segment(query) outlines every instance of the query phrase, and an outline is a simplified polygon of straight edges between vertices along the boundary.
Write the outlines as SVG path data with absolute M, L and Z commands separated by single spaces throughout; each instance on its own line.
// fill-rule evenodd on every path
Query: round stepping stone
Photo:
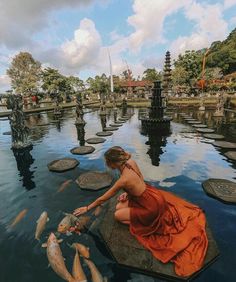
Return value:
M 190 118 L 185 118 L 185 121 L 189 122 L 192 121 L 198 121 L 196 119 Z
M 35 126 L 47 126 L 51 124 L 49 123 L 43 123 L 45 124 L 41 123 L 43 124 L 38 124 Z
M 94 152 L 95 150 L 96 149 L 92 146 L 78 146 L 80 147 L 75 147 L 69 151 L 73 154 L 80 155 L 82 155 L 89 154 Z
M 51 171 L 58 172 L 62 172 L 67 171 L 73 169 L 77 166 L 79 165 L 79 161 L 73 158 L 64 158 L 56 160 L 55 160 L 49 163 L 48 165 L 48 169 Z
M 97 191 L 98 190 L 109 187 L 111 185 L 113 178 L 110 174 L 101 172 L 88 172 L 83 174 L 82 174 L 77 178 L 76 182 L 79 186 L 81 189 Z
M 236 160 L 236 151 L 229 151 L 225 153 L 225 156 L 229 158 L 229 159 Z
M 106 132 L 102 131 L 104 132 L 97 132 L 96 135 L 99 136 L 103 137 L 108 136 L 109 136 L 113 135 L 113 132 L 105 131 Z
M 197 125 L 193 124 L 192 126 L 196 128 L 207 128 L 207 125 L 201 124 L 195 124 Z
M 188 121 L 189 124 L 201 124 L 201 122 L 199 121 Z
M 236 149 L 236 143 L 229 142 L 223 141 L 215 141 L 213 144 L 213 145 L 221 148 L 230 149 Z
M 205 138 L 218 140 L 226 138 L 222 135 L 218 134 L 205 134 L 203 135 Z
M 3 132 L 3 135 L 11 135 L 12 134 L 11 131 L 6 131 L 8 132 Z
M 119 118 L 118 121 L 127 121 L 129 119 L 125 118 Z
M 118 124 L 110 124 L 111 127 L 119 127 L 123 125 L 124 124 L 120 124 L 116 123 Z
M 118 127 L 106 127 L 102 130 L 107 131 L 115 131 L 119 129 Z
M 213 133 L 215 130 L 214 129 L 204 128 L 196 128 L 197 131 L 201 133 Z
M 85 141 L 90 144 L 96 144 L 103 143 L 107 140 L 105 138 L 97 137 L 93 137 L 95 138 L 90 138 Z
M 204 190 L 208 195 L 226 203 L 231 203 L 236 204 L 236 183 L 225 179 L 216 179 L 212 178 L 205 181 L 202 184 Z

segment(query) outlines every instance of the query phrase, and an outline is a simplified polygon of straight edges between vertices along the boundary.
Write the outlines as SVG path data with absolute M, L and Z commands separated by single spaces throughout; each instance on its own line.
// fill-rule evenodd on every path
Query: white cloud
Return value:
M 224 40 L 228 33 L 228 26 L 227 22 L 223 19 L 222 10 L 222 5 L 218 4 L 210 5 L 193 1 L 190 5 L 185 7 L 185 15 L 187 19 L 195 23 L 194 29 L 193 33 L 189 36 L 181 36 L 179 37 L 171 43 L 170 49 L 174 56 L 175 57 L 186 50 L 197 50 L 202 48 L 207 47 L 213 42 L 217 40 Z
M 9 89 L 10 89 L 10 79 L 8 75 L 0 75 L 0 91 L 5 91 Z
M 165 42 L 164 34 L 164 22 L 167 16 L 169 16 L 176 12 L 182 8 L 190 2 L 190 0 L 180 0 L 176 1 L 168 0 L 160 0 L 156 1 L 148 0 L 134 0 L 133 9 L 135 14 L 131 16 L 127 20 L 130 25 L 134 27 L 135 31 L 129 36 L 130 44 L 131 48 L 138 51 L 143 45 L 150 44 L 159 44 Z
M 235 5 L 236 5 L 236 0 L 225 0 L 224 3 L 224 9 L 228 9 Z
M 100 35 L 96 29 L 94 22 L 90 20 L 85 18 L 80 23 L 80 27 L 74 33 L 74 37 L 72 40 L 65 43 L 61 46 L 62 54 L 63 59 L 65 64 L 69 67 L 76 68 L 82 68 L 89 65 L 93 64 L 97 58 L 101 47 L 101 40 Z
M 1 43 L 10 48 L 17 48 L 23 46 L 29 46 L 33 47 L 34 43 L 31 36 L 40 31 L 44 28 L 48 26 L 49 20 L 49 14 L 53 11 L 61 9 L 65 7 L 75 8 L 88 5 L 95 0 L 52 0 L 48 1 L 44 0 L 39 1 L 25 0 L 17 0 L 11 1 L 5 0 L 1 0 L 0 7 L 0 35 Z

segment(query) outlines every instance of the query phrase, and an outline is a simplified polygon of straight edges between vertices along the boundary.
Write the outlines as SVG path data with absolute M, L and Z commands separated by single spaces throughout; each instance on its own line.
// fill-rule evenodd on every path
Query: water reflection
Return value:
M 102 132 L 106 126 L 106 124 L 107 120 L 106 115 L 100 114 L 100 119 L 102 128 Z
M 85 144 L 85 131 L 84 127 L 85 129 L 85 124 L 81 124 L 76 126 L 77 132 L 77 138 L 79 142 L 80 140 L 80 146 L 84 146 Z
M 34 163 L 34 159 L 31 154 L 30 151 L 32 150 L 32 146 L 20 150 L 18 149 L 12 149 L 17 164 L 17 168 L 21 177 L 22 177 L 23 186 L 28 190 L 35 188 L 35 183 L 32 179 L 35 177 L 33 175 L 34 173 L 35 172 L 30 170 L 30 166 Z

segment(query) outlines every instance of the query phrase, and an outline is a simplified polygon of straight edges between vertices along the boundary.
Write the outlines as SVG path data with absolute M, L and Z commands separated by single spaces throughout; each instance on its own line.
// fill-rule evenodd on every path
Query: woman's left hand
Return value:
M 81 207 L 74 210 L 73 215 L 78 216 L 83 214 L 87 212 L 88 211 L 88 207 L 86 206 L 82 207 Z

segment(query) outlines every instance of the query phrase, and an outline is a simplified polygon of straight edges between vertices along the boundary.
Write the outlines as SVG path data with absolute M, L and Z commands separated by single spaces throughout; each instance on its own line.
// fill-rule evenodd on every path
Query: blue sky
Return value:
M 119 74 L 126 69 L 126 60 L 135 76 L 142 75 L 143 71 L 149 67 L 162 68 L 164 55 L 167 50 L 171 50 L 172 58 L 176 58 L 178 54 L 190 49 L 198 49 L 209 46 L 212 41 L 224 40 L 227 36 L 236 26 L 236 0 L 136 0 L 55 0 L 45 1 L 15 0 L 9 1 L 1 0 L 0 16 L 2 23 L 0 27 L 0 91 L 8 89 L 10 81 L 6 74 L 6 70 L 14 56 L 21 51 L 28 51 L 45 66 L 57 68 L 65 75 L 77 75 L 84 79 L 104 72 L 109 74 L 108 49 L 111 55 L 114 73 Z

